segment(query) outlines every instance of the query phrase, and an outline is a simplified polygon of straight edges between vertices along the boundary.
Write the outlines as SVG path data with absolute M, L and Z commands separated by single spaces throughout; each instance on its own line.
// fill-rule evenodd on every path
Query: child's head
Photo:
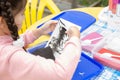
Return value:
M 5 26 L 6 31 L 9 31 L 10 34 L 14 40 L 18 39 L 19 35 L 18 37 L 18 30 L 21 26 L 22 22 L 24 9 L 27 1 L 25 0 L 0 0 L 0 21 L 5 24 L 6 24 L 6 28 Z

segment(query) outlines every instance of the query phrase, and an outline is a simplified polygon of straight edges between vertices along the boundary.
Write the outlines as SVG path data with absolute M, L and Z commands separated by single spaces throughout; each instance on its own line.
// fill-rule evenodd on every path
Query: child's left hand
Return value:
M 52 32 L 55 28 L 58 21 L 54 20 L 51 20 L 47 22 L 41 27 L 42 33 L 42 35 L 48 34 L 48 33 Z

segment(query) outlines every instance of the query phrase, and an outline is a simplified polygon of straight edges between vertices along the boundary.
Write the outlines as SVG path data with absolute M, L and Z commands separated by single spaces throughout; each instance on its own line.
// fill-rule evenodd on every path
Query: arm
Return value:
M 53 20 L 49 20 L 51 21 L 46 22 L 42 27 L 35 29 L 31 31 L 25 31 L 27 32 L 23 34 L 24 38 L 25 45 L 27 45 L 31 43 L 35 40 L 39 38 L 41 35 L 45 35 L 48 34 L 48 33 L 53 31 L 57 23 L 57 21 Z

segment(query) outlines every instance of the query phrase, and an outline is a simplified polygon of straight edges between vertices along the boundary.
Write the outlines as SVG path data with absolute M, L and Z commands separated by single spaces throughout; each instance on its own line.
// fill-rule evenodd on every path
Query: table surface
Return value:
M 91 79 L 92 80 L 120 80 L 120 71 L 118 71 L 109 67 L 105 66 L 104 67 L 103 73 L 102 71 L 101 74 Z M 106 25 L 103 23 L 98 21 L 98 15 L 103 8 L 101 7 L 88 7 L 84 8 L 78 8 L 74 9 L 77 10 L 85 12 L 95 17 L 97 21 L 101 24 Z M 48 20 L 58 14 L 54 14 L 50 15 L 40 20 L 30 27 L 29 29 L 33 29 L 37 27 L 33 27 L 36 26 L 41 23 L 46 22 L 44 21 Z M 29 47 L 33 46 L 39 43 L 45 41 L 49 41 L 47 40 L 51 37 L 48 35 L 47 35 L 40 37 L 40 38 L 33 43 L 34 44 L 29 45 Z M 89 53 L 85 53 L 88 54 L 89 56 Z M 107 74 L 107 78 L 106 76 Z
M 92 32 L 96 32 L 104 36 L 107 36 L 112 33 L 116 30 L 116 31 L 120 32 L 120 28 L 118 31 L 118 28 L 114 29 L 115 30 L 111 29 L 108 29 L 107 23 L 106 23 L 102 21 L 98 20 L 99 21 L 95 21 L 97 22 L 95 23 L 81 33 L 81 37 L 83 37 L 91 33 Z M 93 80 L 120 80 L 120 71 L 116 70 L 106 66 L 104 66 L 104 69 L 99 75 L 92 79 Z M 84 53 L 91 57 L 93 57 L 91 53 L 87 52 L 84 51 Z M 106 76 L 107 74 L 107 78 Z

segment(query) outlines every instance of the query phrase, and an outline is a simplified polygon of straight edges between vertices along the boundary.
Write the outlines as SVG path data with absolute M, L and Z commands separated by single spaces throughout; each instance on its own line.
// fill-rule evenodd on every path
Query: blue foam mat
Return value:
M 82 32 L 83 31 L 96 21 L 96 19 L 92 16 L 84 12 L 79 11 L 75 10 L 68 10 L 70 11 L 66 11 L 62 12 L 54 17 L 50 19 L 53 20 L 57 20 L 61 18 L 62 18 L 71 22 L 79 26 L 81 26 L 81 31 L 79 32 Z M 43 24 L 44 23 L 40 24 L 37 28 L 41 27 Z
M 83 53 L 82 52 L 80 60 L 82 61 L 80 62 L 79 63 L 75 72 L 73 76 L 72 80 L 90 80 L 91 78 L 96 76 L 100 73 L 102 73 L 100 72 L 104 70 L 102 69 L 104 69 L 102 64 L 99 63 L 93 59 L 92 59 Z

